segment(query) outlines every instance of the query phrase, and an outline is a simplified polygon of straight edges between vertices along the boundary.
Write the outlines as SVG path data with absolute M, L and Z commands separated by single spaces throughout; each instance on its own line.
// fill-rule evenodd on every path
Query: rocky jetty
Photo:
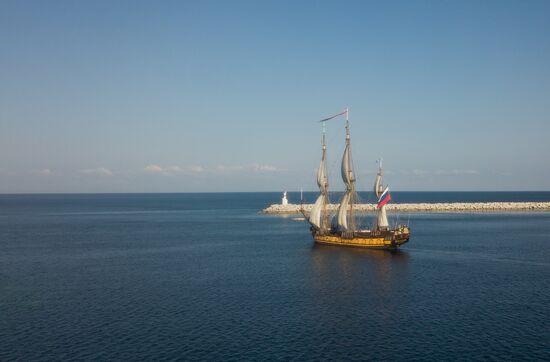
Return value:
M 404 203 L 403 204 L 395 203 L 386 205 L 388 211 L 399 212 L 488 212 L 511 211 L 550 211 L 550 202 L 488 202 L 480 203 Z M 299 204 L 290 204 L 284 205 L 278 204 L 274 204 L 262 210 L 263 213 L 270 214 L 300 214 L 300 208 L 303 206 Z M 371 212 L 375 210 L 375 204 L 356 204 L 353 209 L 359 212 Z M 313 204 L 304 204 L 303 209 L 307 214 L 311 209 Z M 339 204 L 330 204 L 326 206 L 328 210 L 336 210 Z

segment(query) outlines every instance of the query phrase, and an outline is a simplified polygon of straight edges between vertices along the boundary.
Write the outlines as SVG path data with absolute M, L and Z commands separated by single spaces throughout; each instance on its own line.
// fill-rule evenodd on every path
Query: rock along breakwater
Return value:
M 386 205 L 387 211 L 400 212 L 488 212 L 511 211 L 550 211 L 550 202 L 476 202 L 474 203 L 402 203 L 404 204 L 395 203 Z M 303 207 L 304 212 L 309 213 L 314 204 L 290 204 L 284 205 L 278 204 L 274 204 L 261 211 L 266 214 L 301 214 L 300 209 Z M 359 212 L 374 212 L 376 204 L 356 204 L 353 209 Z M 331 211 L 337 210 L 339 204 L 328 204 L 327 209 Z

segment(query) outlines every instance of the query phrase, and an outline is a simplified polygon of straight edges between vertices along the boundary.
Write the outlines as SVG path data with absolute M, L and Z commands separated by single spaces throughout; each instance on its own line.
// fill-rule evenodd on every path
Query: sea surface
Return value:
M 550 360 L 550 212 L 462 213 L 419 213 L 406 215 L 412 231 L 411 241 L 398 252 L 314 245 L 306 224 L 288 216 L 262 215 L 259 210 L 280 200 L 280 193 L 211 193 L 207 194 L 108 194 L 0 195 L 0 361 L 65 360 L 295 360 L 300 361 L 409 360 Z M 550 193 L 410 193 L 393 193 L 394 202 L 499 201 L 550 201 Z M 298 193 L 290 193 L 291 202 L 300 198 Z M 312 201 L 315 194 L 305 193 L 304 198 Z

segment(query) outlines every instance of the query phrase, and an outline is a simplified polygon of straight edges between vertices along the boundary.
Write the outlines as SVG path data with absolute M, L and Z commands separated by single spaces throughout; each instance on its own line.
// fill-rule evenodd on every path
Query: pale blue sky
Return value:
M 320 155 L 320 125 L 315 121 L 350 106 L 353 151 L 359 189 L 371 189 L 377 157 L 383 157 L 388 181 L 395 190 L 550 190 L 550 1 L 165 1 L 2 1 L 0 7 L 0 192 L 86 192 L 269 191 L 315 189 L 315 171 Z M 328 123 L 329 161 L 332 188 L 339 189 L 339 161 L 343 147 L 344 128 L 341 120 Z

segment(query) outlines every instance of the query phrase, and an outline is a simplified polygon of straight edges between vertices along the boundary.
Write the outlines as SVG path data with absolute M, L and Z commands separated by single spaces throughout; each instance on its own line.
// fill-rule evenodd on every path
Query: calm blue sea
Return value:
M 0 360 L 176 360 L 385 360 L 550 360 L 550 212 L 410 214 L 411 242 L 395 253 L 313 245 L 306 225 L 289 217 L 258 214 L 259 209 L 280 200 L 280 193 L 221 193 L 199 194 L 0 195 Z M 393 193 L 393 199 L 399 202 L 498 201 L 550 201 L 550 192 L 516 193 L 433 193 Z M 299 199 L 298 193 L 290 193 L 291 202 Z M 315 194 L 305 193 L 306 200 L 313 200 Z

